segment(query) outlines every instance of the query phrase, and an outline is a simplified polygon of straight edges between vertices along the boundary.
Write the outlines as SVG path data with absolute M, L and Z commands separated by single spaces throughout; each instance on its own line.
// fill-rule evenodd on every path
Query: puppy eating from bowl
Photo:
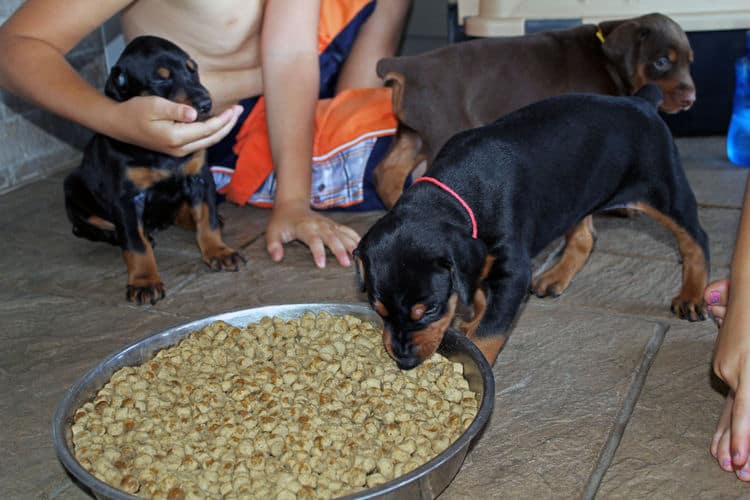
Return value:
M 634 96 L 620 97 L 570 93 L 527 106 L 489 125 L 459 133 L 440 151 L 427 177 L 417 179 L 391 210 L 373 225 L 354 251 L 360 283 L 371 305 L 384 321 L 383 337 L 386 350 L 403 370 L 418 366 L 437 349 L 447 328 L 454 325 L 473 341 L 492 365 L 502 348 L 519 309 L 531 289 L 538 296 L 562 294 L 593 250 L 594 236 L 591 214 L 620 206 L 650 215 L 675 234 L 682 260 L 682 287 L 671 303 L 672 312 L 693 322 L 707 317 L 703 294 L 709 270 L 708 238 L 699 224 L 695 197 L 685 175 L 672 135 L 657 111 L 663 95 L 658 86 L 649 83 Z M 532 280 L 531 259 L 555 239 L 575 232 L 575 244 L 568 244 L 558 261 L 541 276 Z M 456 317 L 460 304 L 473 312 L 466 319 Z

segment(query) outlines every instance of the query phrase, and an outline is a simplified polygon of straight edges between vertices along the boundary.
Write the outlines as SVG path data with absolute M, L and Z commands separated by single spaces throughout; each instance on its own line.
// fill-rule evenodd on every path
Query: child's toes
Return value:
M 734 471 L 733 463 L 731 455 L 730 446 L 730 433 L 728 430 L 724 432 L 719 441 L 717 453 L 716 457 L 720 467 L 726 471 Z
M 726 306 L 728 298 L 729 281 L 725 279 L 717 280 L 709 284 L 704 291 L 704 299 L 709 306 Z

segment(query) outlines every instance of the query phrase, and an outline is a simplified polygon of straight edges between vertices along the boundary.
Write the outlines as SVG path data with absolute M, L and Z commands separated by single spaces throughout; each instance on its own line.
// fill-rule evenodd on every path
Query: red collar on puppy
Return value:
M 414 180 L 413 183 L 424 181 L 431 183 L 439 187 L 456 199 L 467 212 L 471 221 L 472 229 L 472 238 L 477 240 L 477 226 L 475 216 L 470 206 L 464 201 L 462 197 L 449 187 L 440 181 L 432 177 L 423 176 Z

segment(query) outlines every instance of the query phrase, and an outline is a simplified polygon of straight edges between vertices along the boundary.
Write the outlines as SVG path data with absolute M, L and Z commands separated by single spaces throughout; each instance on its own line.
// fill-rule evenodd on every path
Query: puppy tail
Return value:
M 659 86 L 653 83 L 648 83 L 640 88 L 634 95 L 648 101 L 656 108 L 660 106 L 663 101 L 663 94 Z

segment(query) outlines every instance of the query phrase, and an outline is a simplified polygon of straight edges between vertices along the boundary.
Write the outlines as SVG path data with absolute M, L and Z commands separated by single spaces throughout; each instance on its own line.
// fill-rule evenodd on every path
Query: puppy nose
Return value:
M 201 115 L 207 115 L 211 111 L 212 103 L 211 98 L 205 97 L 207 98 L 200 99 L 196 101 L 195 106 L 200 116 Z
M 415 349 L 411 342 L 405 341 L 406 342 L 392 341 L 391 346 L 392 352 L 399 368 L 403 370 L 409 370 L 419 365 L 422 360 L 414 354 Z
M 399 357 L 396 361 L 398 367 L 403 370 L 409 370 L 414 368 L 420 364 L 422 360 L 417 357 L 413 357 L 401 358 Z

